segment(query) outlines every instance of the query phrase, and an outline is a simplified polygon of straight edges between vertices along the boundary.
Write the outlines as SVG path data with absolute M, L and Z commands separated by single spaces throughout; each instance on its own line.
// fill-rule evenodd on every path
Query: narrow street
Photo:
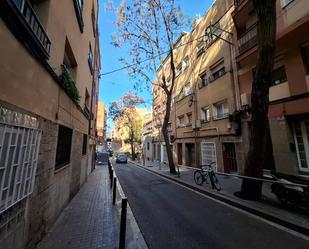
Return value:
M 308 248 L 309 241 L 297 235 L 248 214 L 192 191 L 128 163 L 129 164 L 114 164 L 115 170 L 124 191 L 146 242 L 150 249 L 168 249 L 173 248 L 182 249 L 198 249 L 200 248 L 223 249 L 235 248 L 239 249 L 246 248 L 257 249 L 276 248 L 285 249 L 283 248 L 303 249 Z

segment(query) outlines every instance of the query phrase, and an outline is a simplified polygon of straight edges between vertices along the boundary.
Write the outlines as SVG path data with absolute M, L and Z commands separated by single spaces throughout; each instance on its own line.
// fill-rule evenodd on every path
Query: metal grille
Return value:
M 201 145 L 202 165 L 208 165 L 212 163 L 212 162 L 216 162 L 215 163 L 213 166 L 215 171 L 217 171 L 217 165 L 216 148 L 215 143 L 209 142 L 202 142 Z
M 38 157 L 39 148 L 41 133 L 38 129 L 22 127 L 18 126 L 0 123 L 0 213 L 4 211 L 27 196 L 32 193 L 33 190 Z

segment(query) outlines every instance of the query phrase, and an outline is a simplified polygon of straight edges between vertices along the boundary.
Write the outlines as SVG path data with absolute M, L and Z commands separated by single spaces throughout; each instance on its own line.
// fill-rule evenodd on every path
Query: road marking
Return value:
M 127 165 L 133 166 L 151 174 L 152 174 L 175 184 L 197 194 L 219 203 L 223 205 L 231 208 L 234 210 L 244 214 L 257 220 L 262 221 L 276 228 L 291 234 L 299 238 L 309 241 L 309 236 L 307 236 L 294 230 L 288 228 L 259 216 L 251 213 L 249 212 L 222 201 L 209 196 L 198 191 L 192 189 L 179 183 L 167 178 L 149 170 L 145 169 L 141 166 L 138 166 L 132 163 L 131 163 Z

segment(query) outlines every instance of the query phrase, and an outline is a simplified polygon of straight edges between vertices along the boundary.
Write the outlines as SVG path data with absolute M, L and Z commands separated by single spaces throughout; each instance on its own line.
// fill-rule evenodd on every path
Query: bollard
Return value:
M 113 172 L 114 172 L 112 168 L 110 178 L 110 188 L 112 188 L 113 184 Z
M 119 245 L 119 249 L 125 249 L 125 245 L 126 229 L 126 225 L 127 207 L 127 198 L 125 197 L 123 198 L 122 199 L 121 208 L 121 212 L 120 229 Z
M 113 182 L 113 205 L 115 205 L 116 199 L 116 191 L 117 183 L 117 179 L 118 178 L 114 177 Z
M 108 170 L 110 174 L 111 168 L 111 164 L 109 159 L 108 162 Z

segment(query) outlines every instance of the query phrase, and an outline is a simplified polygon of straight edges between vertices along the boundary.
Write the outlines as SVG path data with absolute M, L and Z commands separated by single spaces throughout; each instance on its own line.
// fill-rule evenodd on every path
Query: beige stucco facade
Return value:
M 304 0 L 292 0 L 290 1 L 277 1 L 276 5 L 277 25 L 277 30 L 276 53 L 274 71 L 274 77 L 269 94 L 270 105 L 269 112 L 270 134 L 273 153 L 274 165 L 269 165 L 269 169 L 275 171 L 276 173 L 300 179 L 308 179 L 309 166 L 308 162 L 309 158 L 309 142 L 305 138 L 307 135 L 305 128 L 308 121 L 309 104 L 308 81 L 308 45 L 309 37 L 307 32 L 309 25 L 309 8 L 308 1 Z M 247 100 L 245 105 L 250 105 L 251 84 L 253 79 L 253 72 L 257 60 L 256 31 L 255 25 L 256 19 L 250 12 L 253 8 L 251 0 L 239 1 L 239 3 L 232 14 L 236 29 L 235 40 L 235 44 L 237 48 L 236 60 L 239 66 L 238 70 L 238 74 L 240 90 L 240 95 Z M 242 124 L 246 125 L 250 119 L 244 119 Z
M 197 167 L 215 160 L 216 169 L 220 171 L 240 171 L 243 164 L 243 154 L 241 142 L 241 138 L 237 132 L 237 128 L 230 122 L 229 115 L 234 113 L 237 109 L 239 100 L 235 75 L 236 66 L 233 60 L 235 52 L 232 43 L 232 34 L 234 27 L 231 16 L 232 6 L 231 1 L 219 0 L 214 2 L 205 15 L 195 20 L 191 33 L 183 33 L 177 42 L 174 54 L 176 67 L 182 68 L 176 78 L 171 115 L 171 135 L 174 139 L 173 143 L 174 159 L 176 164 Z M 166 79 L 170 76 L 167 70 L 169 61 L 167 58 L 159 70 L 157 78 L 159 82 L 164 72 Z M 154 112 L 158 109 L 158 105 L 162 105 L 164 98 L 164 93 L 154 88 L 161 94 L 154 98 Z M 209 38 L 205 37 L 205 30 L 213 23 L 214 31 L 221 39 L 215 36 Z M 233 155 L 229 157 L 232 162 L 226 162 L 225 154 L 228 149 Z M 154 119 L 154 126 L 158 123 Z M 212 154 L 209 158 L 206 153 Z
M 33 193 L 16 204 L 24 214 L 22 221 L 23 225 L 12 226 L 0 239 L 0 243 L 7 248 L 32 248 L 42 237 L 52 225 L 60 213 L 86 180 L 94 166 L 96 109 L 98 97 L 98 78 L 100 67 L 100 53 L 98 31 L 98 1 L 34 1 L 30 8 L 30 1 L 22 0 L 23 5 L 17 7 L 12 0 L 1 1 L 0 20 L 0 53 L 1 57 L 0 66 L 0 107 L 10 110 L 19 115 L 28 115 L 37 120 L 41 139 L 38 148 L 38 154 L 37 171 L 33 180 Z M 60 157 L 60 129 L 70 132 L 71 139 L 68 160 L 64 163 L 57 165 Z M 79 102 L 75 101 L 63 84 L 64 64 L 74 83 L 80 97 Z M 21 8 L 29 13 L 28 17 L 24 16 Z M 32 19 L 32 23 L 27 19 L 30 15 Z M 4 211 L 14 215 L 9 209 Z M 84 4 L 79 7 L 79 2 Z M 4 124 L 9 127 L 10 123 Z M 10 234 L 15 234 L 12 238 Z
M 107 114 L 104 102 L 103 101 L 99 101 L 98 104 L 97 115 L 96 130 L 97 128 L 98 143 L 103 144 L 106 138 L 106 128 Z

